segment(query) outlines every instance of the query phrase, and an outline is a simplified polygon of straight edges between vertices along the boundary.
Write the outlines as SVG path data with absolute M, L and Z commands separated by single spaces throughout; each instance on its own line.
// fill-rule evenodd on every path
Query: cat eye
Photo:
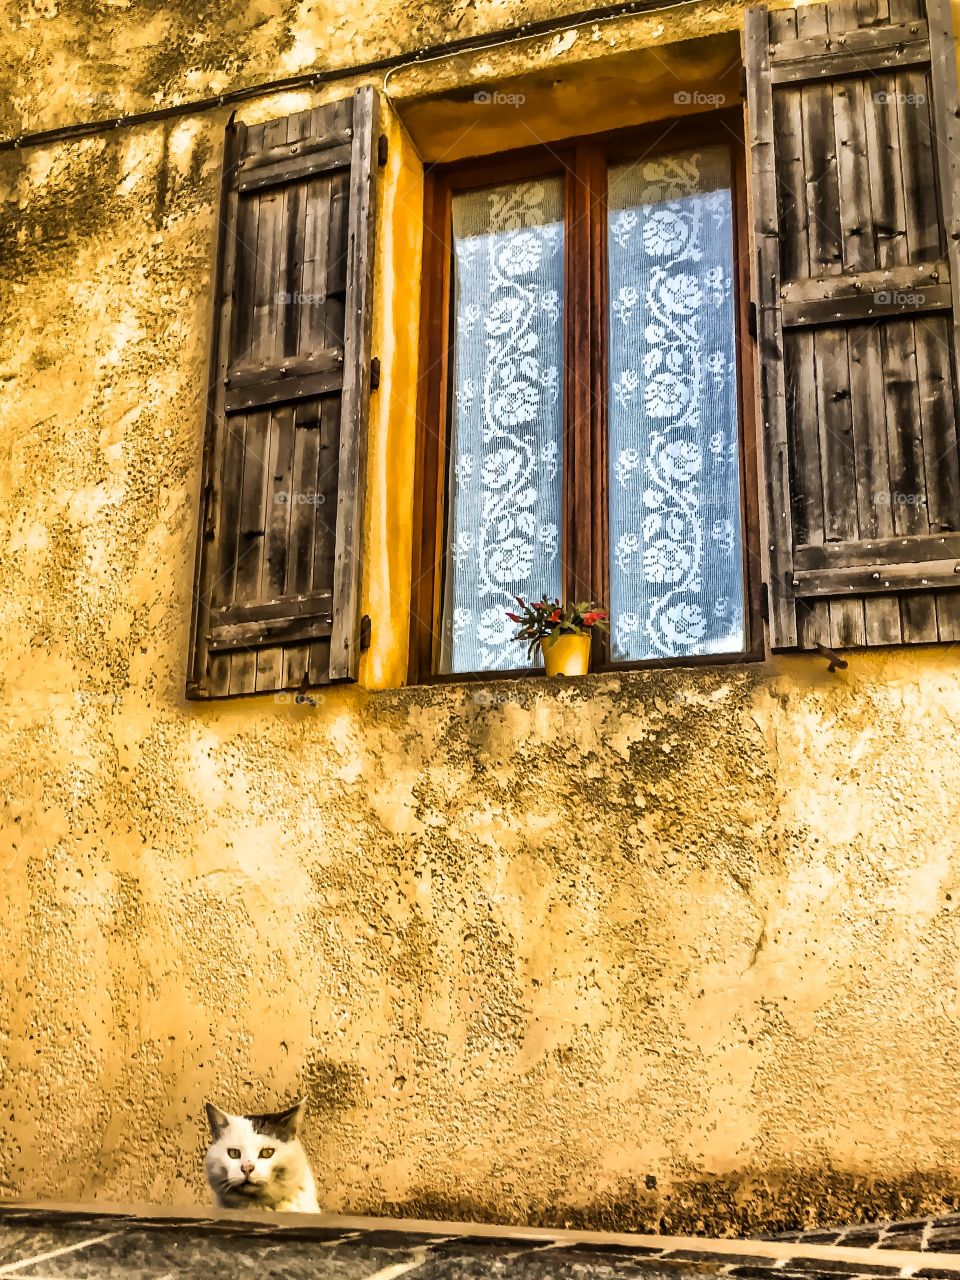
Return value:
M 275 1148 L 269 1147 L 262 1148 L 259 1153 L 259 1158 L 264 1159 L 272 1157 L 275 1152 Z
M 227 1149 L 228 1156 L 232 1159 L 239 1159 L 241 1154 L 240 1149 L 233 1147 Z

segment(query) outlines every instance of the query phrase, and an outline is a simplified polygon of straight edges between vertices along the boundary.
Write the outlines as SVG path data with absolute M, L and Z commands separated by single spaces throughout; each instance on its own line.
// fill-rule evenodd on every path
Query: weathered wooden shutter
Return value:
M 897 644 L 960 639 L 960 460 L 957 445 L 957 322 L 960 317 L 957 73 L 949 0 L 930 0 L 926 16 L 919 0 L 835 0 L 772 12 L 756 7 L 747 12 L 745 42 L 756 259 L 757 321 L 764 463 L 770 635 L 773 648 Z
M 217 284 L 219 303 L 210 380 L 188 697 L 205 698 L 289 689 L 356 677 L 360 643 L 359 590 L 364 448 L 371 382 L 372 269 L 377 139 L 377 98 L 367 87 L 347 99 L 256 126 L 229 126 L 222 183 Z

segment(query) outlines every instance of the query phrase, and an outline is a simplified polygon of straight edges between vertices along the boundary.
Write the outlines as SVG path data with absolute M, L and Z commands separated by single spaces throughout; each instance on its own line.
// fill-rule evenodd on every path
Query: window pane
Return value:
M 725 147 L 707 148 L 632 162 L 610 168 L 608 215 L 609 275 L 609 459 L 612 646 L 614 659 L 630 660 L 743 651 L 744 617 L 735 335 L 735 305 L 730 157 Z
M 449 673 L 528 666 L 524 645 L 512 642 L 513 626 L 504 616 L 515 595 L 561 594 L 560 554 L 563 330 L 563 186 L 560 177 L 457 194 L 453 199 L 454 315 L 449 500 L 441 669 Z

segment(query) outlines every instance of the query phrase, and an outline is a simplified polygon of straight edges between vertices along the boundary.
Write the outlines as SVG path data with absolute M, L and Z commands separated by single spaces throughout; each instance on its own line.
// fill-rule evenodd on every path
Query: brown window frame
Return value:
M 428 166 L 425 171 L 423 273 L 409 674 L 409 683 L 507 678 L 542 673 L 538 667 L 450 674 L 437 671 L 444 568 L 450 408 L 449 354 L 452 342 L 452 259 L 451 204 L 454 193 L 526 178 L 554 176 L 564 177 L 565 237 L 565 346 L 561 562 L 565 598 L 610 600 L 607 492 L 606 211 L 606 170 L 613 162 L 647 157 L 697 144 L 728 144 L 732 169 L 741 504 L 743 535 L 745 646 L 742 652 L 626 661 L 611 661 L 608 637 L 595 636 L 593 669 L 614 671 L 668 667 L 719 666 L 763 659 L 763 643 L 756 416 L 751 328 L 746 159 L 742 111 L 735 109 L 658 122 L 653 125 L 505 152 L 474 160 Z M 576 510 L 592 512 L 589 526 L 575 519 Z

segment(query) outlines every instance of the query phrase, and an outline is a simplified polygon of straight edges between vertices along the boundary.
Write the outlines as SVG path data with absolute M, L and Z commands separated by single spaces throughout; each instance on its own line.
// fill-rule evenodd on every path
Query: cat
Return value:
M 205 1175 L 216 1205 L 222 1208 L 241 1208 L 280 1212 L 319 1212 L 314 1178 L 298 1135 L 305 1104 L 303 1099 L 291 1107 L 278 1113 L 240 1116 L 225 1113 L 208 1101 L 204 1104 L 213 1138 L 204 1161 Z

